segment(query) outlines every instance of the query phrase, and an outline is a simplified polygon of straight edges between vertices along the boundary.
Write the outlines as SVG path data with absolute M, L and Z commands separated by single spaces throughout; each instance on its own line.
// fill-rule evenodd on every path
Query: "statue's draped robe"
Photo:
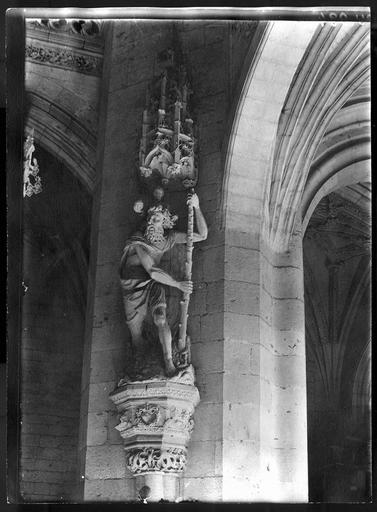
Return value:
M 153 246 L 143 235 L 138 233 L 128 239 L 126 242 L 120 264 L 120 274 L 126 320 L 133 337 L 133 342 L 137 342 L 135 336 L 137 333 L 142 336 L 144 322 L 154 311 L 158 307 L 166 307 L 166 301 L 164 285 L 152 279 L 149 274 L 142 265 L 132 266 L 127 264 L 128 255 L 131 249 L 137 246 L 142 247 L 155 261 L 155 258 L 170 250 L 175 244 L 175 232 L 171 231 L 166 238 L 165 244 L 160 247 Z

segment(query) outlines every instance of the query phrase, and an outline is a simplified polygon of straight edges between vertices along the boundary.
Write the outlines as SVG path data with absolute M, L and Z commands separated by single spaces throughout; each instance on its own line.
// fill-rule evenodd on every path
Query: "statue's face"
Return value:
M 155 212 L 149 217 L 145 233 L 145 237 L 152 243 L 157 243 L 161 242 L 165 240 L 163 223 L 164 217 L 162 213 L 157 211 Z
M 162 213 L 160 212 L 156 212 L 151 215 L 151 216 L 148 223 L 156 227 L 157 228 L 163 228 L 163 220 L 164 218 Z

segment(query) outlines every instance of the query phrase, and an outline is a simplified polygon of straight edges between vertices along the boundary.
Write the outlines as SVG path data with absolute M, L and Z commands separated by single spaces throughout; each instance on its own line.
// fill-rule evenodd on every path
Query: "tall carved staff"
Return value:
M 190 281 L 192 274 L 192 259 L 193 243 L 194 221 L 194 209 L 190 201 L 188 207 L 188 217 L 187 238 L 186 251 L 185 274 L 185 280 Z M 181 353 L 185 348 L 190 349 L 186 344 L 187 322 L 188 314 L 188 310 L 190 298 L 190 294 L 184 292 L 183 299 L 180 303 L 181 305 L 181 313 L 179 326 L 178 349 Z M 188 195 L 188 200 L 194 192 L 193 188 Z

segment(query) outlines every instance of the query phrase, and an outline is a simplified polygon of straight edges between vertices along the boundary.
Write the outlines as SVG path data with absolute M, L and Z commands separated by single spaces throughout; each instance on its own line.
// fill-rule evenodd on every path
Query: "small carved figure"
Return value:
M 157 205 L 148 210 L 147 219 L 147 225 L 144 233 L 138 232 L 126 242 L 120 266 L 120 275 L 124 302 L 126 321 L 131 333 L 133 347 L 137 350 L 146 346 L 143 334 L 143 325 L 149 314 L 158 332 L 158 337 L 162 348 L 166 374 L 169 378 L 174 375 L 177 371 L 174 365 L 172 355 L 172 335 L 167 319 L 166 310 L 167 306 L 164 285 L 177 288 L 186 294 L 192 294 L 193 285 L 191 281 L 178 281 L 159 267 L 162 256 L 176 244 L 187 243 L 187 233 L 173 231 L 173 227 L 177 218 L 161 205 Z M 199 206 L 199 197 L 195 194 L 191 194 L 187 202 L 195 210 L 198 233 L 194 233 L 193 238 L 194 242 L 205 240 L 208 232 L 206 222 Z

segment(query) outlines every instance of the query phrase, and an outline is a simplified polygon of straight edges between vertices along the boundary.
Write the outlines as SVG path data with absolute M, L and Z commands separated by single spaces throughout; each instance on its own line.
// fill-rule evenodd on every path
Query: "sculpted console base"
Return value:
M 120 416 L 120 422 L 116 428 L 120 433 L 123 439 L 126 452 L 126 465 L 135 477 L 136 489 L 140 499 L 144 498 L 153 501 L 167 500 L 174 501 L 178 498 L 178 477 L 185 471 L 187 447 L 194 425 L 193 416 L 194 410 L 199 401 L 199 393 L 194 383 L 194 372 L 192 364 L 171 378 L 160 378 L 136 381 L 121 380 L 117 388 L 111 393 L 110 398 L 116 406 Z

